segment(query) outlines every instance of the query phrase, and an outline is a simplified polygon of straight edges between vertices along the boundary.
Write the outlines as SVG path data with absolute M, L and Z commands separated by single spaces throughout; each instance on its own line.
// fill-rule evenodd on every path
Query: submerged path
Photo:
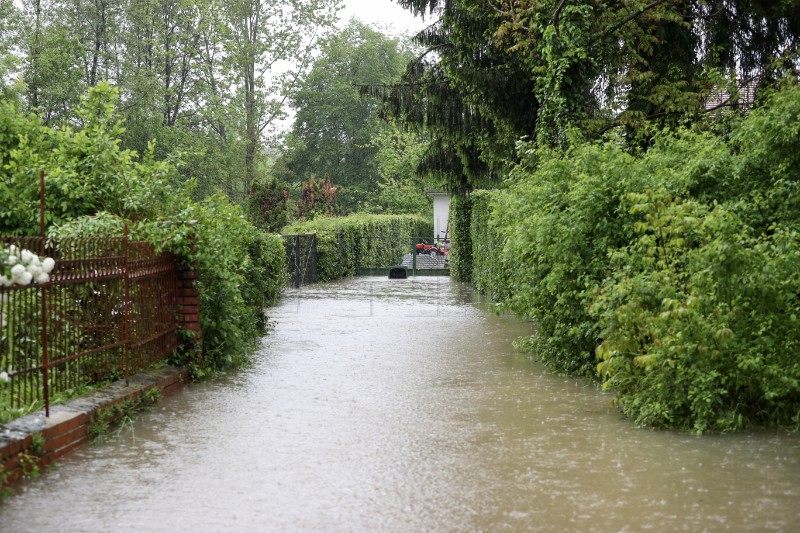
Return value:
M 610 406 L 610 398 L 587 382 L 553 376 L 512 349 L 512 341 L 530 327 L 508 317 L 495 317 L 476 305 L 468 288 L 442 277 L 399 280 L 359 278 L 290 292 L 272 313 L 273 329 L 249 370 L 192 386 L 164 400 L 109 443 L 91 445 L 66 458 L 59 469 L 24 485 L 18 494 L 0 503 L 0 531 L 399 531 L 708 531 L 800 530 L 800 437 L 778 433 L 697 437 L 635 429 Z

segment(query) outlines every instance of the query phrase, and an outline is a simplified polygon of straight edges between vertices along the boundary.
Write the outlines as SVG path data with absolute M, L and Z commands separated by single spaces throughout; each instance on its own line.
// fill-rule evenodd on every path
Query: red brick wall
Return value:
M 200 298 L 199 293 L 195 285 L 199 276 L 196 270 L 188 267 L 182 266 L 180 270 L 179 287 L 179 300 L 180 312 L 179 325 L 182 329 L 194 332 L 194 339 L 198 348 L 199 348 L 202 342 L 202 331 L 200 325 Z
M 86 408 L 84 398 L 51 408 L 51 419 L 45 419 L 42 412 L 32 414 L 7 424 L 12 434 L 7 438 L 0 439 L 0 464 L 5 475 L 0 476 L 0 487 L 18 481 L 23 475 L 21 461 L 26 457 L 34 462 L 41 471 L 69 452 L 84 444 L 88 438 L 89 427 L 99 410 L 129 399 L 135 399 L 146 389 L 157 388 L 166 396 L 178 390 L 191 380 L 188 369 L 177 369 L 163 368 L 131 379 L 131 386 L 124 386 L 124 380 L 112 386 L 114 393 L 111 397 L 106 396 L 100 401 L 93 402 L 93 407 Z M 40 433 L 44 439 L 44 454 L 38 457 L 31 449 L 34 433 Z M 70 403 L 81 402 L 81 408 L 77 409 L 72 408 Z

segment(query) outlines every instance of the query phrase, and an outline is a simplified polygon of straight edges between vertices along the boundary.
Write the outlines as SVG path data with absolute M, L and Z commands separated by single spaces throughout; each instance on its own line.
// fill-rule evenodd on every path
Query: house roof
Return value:
M 711 93 L 705 104 L 705 109 L 709 111 L 724 107 L 738 106 L 748 109 L 752 109 L 754 105 L 759 80 L 755 78 L 738 82 L 734 79 L 732 92 L 725 87 Z

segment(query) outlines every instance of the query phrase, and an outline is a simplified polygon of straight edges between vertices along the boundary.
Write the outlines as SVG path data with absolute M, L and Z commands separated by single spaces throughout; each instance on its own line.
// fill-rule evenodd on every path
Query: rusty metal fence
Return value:
M 56 241 L 43 238 L 0 238 L 0 246 L 12 246 L 55 259 L 55 266 L 48 282 L 38 285 L 0 287 L 0 372 L 4 372 L 8 382 L 0 388 L 0 406 L 15 409 L 43 404 L 48 417 L 51 397 L 98 381 L 124 378 L 172 355 L 178 346 L 178 290 L 180 273 L 177 258 L 170 254 L 157 254 L 151 245 L 122 238 L 66 238 Z
M 317 247 L 316 234 L 295 234 L 283 235 L 284 243 L 286 252 L 288 273 L 291 285 L 295 288 L 299 288 L 307 283 L 313 283 L 317 281 Z

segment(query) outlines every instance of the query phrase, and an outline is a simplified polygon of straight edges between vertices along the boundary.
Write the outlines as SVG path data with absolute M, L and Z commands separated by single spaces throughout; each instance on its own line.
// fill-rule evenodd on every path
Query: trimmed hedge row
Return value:
M 621 411 L 640 425 L 696 431 L 727 431 L 754 425 L 800 427 L 800 150 L 800 88 L 780 92 L 745 118 L 730 117 L 723 135 L 684 130 L 661 136 L 647 153 L 633 156 L 614 143 L 580 144 L 563 153 L 528 150 L 525 161 L 512 172 L 508 190 L 476 192 L 453 203 L 469 209 L 469 218 L 460 211 L 452 222 L 470 220 L 469 230 L 453 222 L 453 256 L 470 257 L 470 270 L 461 275 L 498 302 L 498 306 L 535 322 L 537 333 L 520 343 L 558 373 L 596 375 L 607 389 L 615 390 Z
M 470 219 L 469 234 L 472 247 L 472 270 L 470 275 L 473 284 L 481 293 L 486 295 L 496 302 L 507 301 L 509 297 L 510 281 L 503 254 L 504 237 L 493 222 L 492 211 L 492 200 L 497 194 L 492 191 L 475 191 L 470 198 L 472 207 Z
M 472 282 L 473 266 L 471 233 L 470 229 L 472 214 L 472 205 L 471 196 L 460 195 L 451 197 L 449 212 L 449 224 L 451 240 L 449 253 L 449 266 L 451 278 L 457 281 Z
M 432 240 L 433 226 L 431 221 L 415 215 L 372 215 L 358 214 L 346 217 L 317 217 L 312 220 L 295 223 L 284 228 L 283 234 L 294 234 L 315 233 L 317 237 L 317 275 L 320 282 L 356 275 L 360 268 L 378 268 L 400 264 L 403 256 L 412 250 L 412 242 L 419 238 Z

